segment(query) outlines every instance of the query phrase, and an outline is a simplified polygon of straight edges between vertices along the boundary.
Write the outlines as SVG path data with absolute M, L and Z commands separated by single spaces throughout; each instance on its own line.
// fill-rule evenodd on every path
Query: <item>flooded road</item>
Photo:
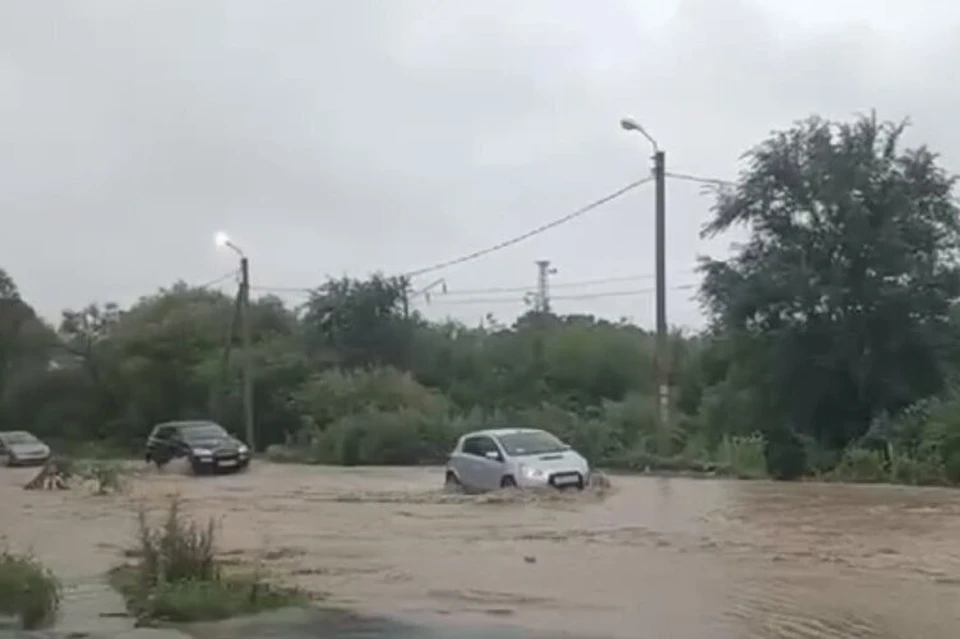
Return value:
M 33 492 L 19 488 L 34 471 L 0 469 L 0 531 L 17 549 L 30 547 L 67 581 L 95 578 L 117 562 L 134 537 L 136 503 L 146 502 L 161 509 L 171 494 L 179 493 L 188 512 L 221 521 L 221 550 L 227 560 L 259 560 L 267 572 L 323 595 L 330 605 L 436 628 L 465 627 L 433 635 L 448 637 L 559 637 L 707 639 L 952 638 L 960 635 L 960 491 L 898 487 L 775 483 L 615 476 L 610 494 L 467 497 L 441 494 L 442 475 L 438 469 L 341 469 L 261 464 L 242 475 L 195 479 L 173 468 L 136 478 L 126 495 L 101 497 L 75 492 Z M 308 622 L 299 631 L 256 636 L 312 637 Z M 498 628 L 477 634 L 465 628 Z M 427 637 L 398 633 L 381 636 Z

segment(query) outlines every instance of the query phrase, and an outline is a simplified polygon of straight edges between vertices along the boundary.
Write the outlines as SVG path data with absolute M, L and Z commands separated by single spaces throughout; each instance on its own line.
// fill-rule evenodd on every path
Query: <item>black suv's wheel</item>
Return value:
M 162 469 L 165 465 L 169 463 L 170 459 L 169 455 L 164 453 L 163 451 L 154 451 L 152 452 L 148 452 L 146 456 L 147 461 L 155 464 L 158 469 Z

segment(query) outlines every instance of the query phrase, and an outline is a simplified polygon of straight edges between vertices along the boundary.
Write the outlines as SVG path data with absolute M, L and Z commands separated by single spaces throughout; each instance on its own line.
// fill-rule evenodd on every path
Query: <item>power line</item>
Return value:
M 666 172 L 665 175 L 670 178 L 694 182 L 707 185 L 718 186 L 736 186 L 737 183 L 733 181 L 715 178 L 711 178 L 687 174 L 670 172 Z
M 509 247 L 580 217 L 620 197 L 630 191 L 653 180 L 651 176 L 632 182 L 619 189 L 568 214 L 544 224 L 524 233 L 489 247 L 452 259 L 404 273 L 404 277 L 411 278 L 465 263 Z M 315 291 L 318 287 L 266 286 L 250 286 L 251 290 L 269 292 L 309 293 Z
M 644 288 L 640 289 L 580 294 L 551 296 L 551 300 L 581 300 L 613 297 L 634 296 L 655 293 L 656 288 Z M 430 303 L 455 305 L 468 304 L 497 304 L 528 303 L 523 297 L 479 298 L 457 299 L 449 300 L 440 296 L 432 299 Z M 695 283 L 670 287 L 670 290 L 688 290 L 696 288 Z
M 452 259 L 441 262 L 405 273 L 405 277 L 410 278 L 458 265 L 487 255 L 509 247 L 525 240 L 580 217 L 642 185 L 651 181 L 653 177 L 648 177 L 633 182 L 612 193 L 568 214 L 535 228 L 520 235 L 501 242 L 492 246 Z
M 640 295 L 655 292 L 656 288 L 647 288 L 641 289 L 592 293 L 569 295 L 554 296 L 553 299 L 570 300 L 579 300 L 612 297 Z M 688 290 L 696 288 L 697 284 L 684 284 L 667 288 L 670 290 Z
M 550 289 L 565 289 L 580 288 L 612 283 L 619 283 L 653 279 L 655 274 L 640 274 L 636 275 L 610 277 L 564 282 L 550 282 Z M 531 290 L 530 286 L 520 287 L 499 287 L 464 289 L 450 289 L 438 296 L 453 296 L 495 293 L 525 292 Z M 677 271 L 674 273 L 693 273 L 697 269 L 691 268 Z
M 263 286 L 251 285 L 249 289 L 256 291 L 279 293 L 311 293 L 322 287 L 320 285 L 312 287 L 275 286 Z
M 195 288 L 202 289 L 210 288 L 227 280 L 232 277 L 236 276 L 238 272 L 236 269 L 234 269 L 214 279 L 204 283 L 195 286 Z
M 626 276 L 616 276 L 554 283 L 550 284 L 551 289 L 569 289 L 582 288 L 607 284 L 640 281 L 654 279 L 654 274 L 638 274 Z M 461 289 L 448 289 L 443 292 L 432 294 L 433 299 L 471 295 L 497 293 L 524 293 L 531 290 L 531 286 L 513 286 Z M 276 293 L 292 293 L 309 294 L 317 291 L 320 286 L 310 287 L 276 286 L 257 286 L 251 285 L 251 290 Z M 673 274 L 688 274 L 696 272 L 696 267 L 674 271 Z M 425 291 L 417 291 L 411 295 L 411 299 L 420 295 Z

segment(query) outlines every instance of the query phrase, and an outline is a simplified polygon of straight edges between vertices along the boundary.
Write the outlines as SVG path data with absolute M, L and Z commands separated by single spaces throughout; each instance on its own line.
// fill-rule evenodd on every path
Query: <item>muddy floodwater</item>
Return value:
M 179 493 L 188 512 L 221 521 L 221 551 L 227 560 L 260 560 L 265 571 L 326 597 L 326 603 L 356 612 L 436 625 L 523 628 L 519 636 L 567 636 L 634 639 L 853 638 L 954 639 L 960 635 L 960 491 L 898 487 L 776 483 L 641 477 L 613 477 L 610 493 L 472 497 L 443 495 L 440 469 L 338 469 L 257 463 L 246 475 L 195 478 L 174 467 L 137 476 L 125 495 L 99 497 L 79 491 L 39 492 L 19 488 L 36 471 L 0 468 L 0 533 L 16 548 L 30 548 L 67 581 L 94 579 L 116 563 L 132 541 L 138 502 L 162 508 L 171 494 Z

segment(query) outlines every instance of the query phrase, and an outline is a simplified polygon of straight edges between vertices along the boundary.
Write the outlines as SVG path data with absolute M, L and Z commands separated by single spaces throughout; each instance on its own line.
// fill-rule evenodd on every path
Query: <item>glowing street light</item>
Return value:
M 227 234 L 222 231 L 218 231 L 214 236 L 214 240 L 217 247 L 222 248 L 229 248 L 235 252 L 241 259 L 245 259 L 245 254 L 237 245 L 232 242 Z

